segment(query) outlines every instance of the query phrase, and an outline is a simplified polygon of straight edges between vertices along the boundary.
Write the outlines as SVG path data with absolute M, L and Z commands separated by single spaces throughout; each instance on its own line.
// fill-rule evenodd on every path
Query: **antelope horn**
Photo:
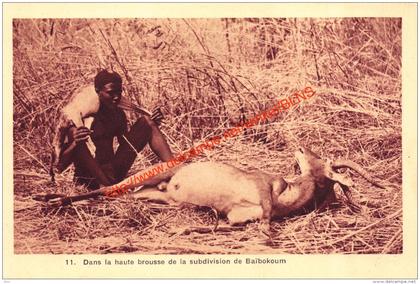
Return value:
M 342 189 L 347 199 L 347 202 L 346 202 L 350 209 L 354 212 L 359 212 L 361 211 L 361 207 L 354 201 L 352 193 L 349 187 L 343 184 L 340 184 L 340 186 Z
M 331 165 L 334 170 L 337 169 L 346 167 L 354 170 L 357 172 L 364 178 L 372 184 L 380 188 L 385 189 L 385 186 L 380 183 L 376 181 L 369 175 L 367 171 L 363 169 L 360 165 L 352 161 L 348 160 L 341 160 L 341 159 L 333 162 L 333 164 Z
M 123 97 L 121 97 L 118 107 L 119 107 L 124 110 L 131 111 L 142 114 L 143 115 L 150 116 L 148 117 L 152 116 L 152 113 L 146 109 L 140 107 L 135 104 L 130 102 L 127 98 Z M 163 121 L 162 120 L 161 125 L 165 125 L 167 124 Z
M 132 111 L 140 113 L 144 115 L 150 116 L 152 115 L 149 111 L 138 106 L 130 102 L 127 98 L 123 97 L 122 96 L 118 105 L 121 108 L 125 110 Z

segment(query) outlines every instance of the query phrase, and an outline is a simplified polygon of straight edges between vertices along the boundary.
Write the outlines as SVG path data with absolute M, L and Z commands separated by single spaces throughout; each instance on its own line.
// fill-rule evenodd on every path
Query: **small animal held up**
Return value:
M 51 150 L 50 175 L 53 182 L 56 168 L 60 172 L 64 170 L 58 163 L 60 159 L 61 154 L 64 149 L 64 145 L 68 142 L 67 133 L 69 128 L 73 126 L 78 127 L 85 126 L 89 129 L 93 122 L 93 116 L 98 112 L 100 105 L 99 97 L 93 85 L 91 86 L 85 86 L 77 90 L 71 97 L 68 103 L 61 111 L 59 119 L 52 142 L 54 148 Z M 152 114 L 148 111 L 132 103 L 126 97 L 121 97 L 118 107 L 124 110 L 132 111 L 144 115 L 151 116 Z M 93 155 L 95 152 L 95 147 L 90 138 L 87 141 L 87 145 Z

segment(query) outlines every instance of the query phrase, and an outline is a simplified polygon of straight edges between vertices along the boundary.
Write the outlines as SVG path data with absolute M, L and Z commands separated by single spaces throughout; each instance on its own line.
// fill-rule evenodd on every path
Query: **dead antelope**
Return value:
M 375 182 L 361 166 L 353 162 L 345 160 L 325 161 L 308 149 L 300 148 L 295 154 L 295 158 L 301 171 L 301 175 L 290 180 L 286 180 L 280 176 L 270 175 L 259 171 L 247 172 L 226 164 L 212 162 L 194 163 L 181 168 L 171 179 L 167 185 L 162 184 L 156 188 L 145 189 L 134 194 L 135 197 L 153 199 L 171 203 L 190 203 L 198 205 L 211 207 L 227 216 L 230 224 L 237 224 L 252 220 L 262 220 L 268 223 L 272 218 L 289 216 L 301 212 L 308 212 L 315 209 L 321 210 L 336 199 L 334 185 L 338 182 L 353 209 L 358 207 L 353 201 L 350 190 L 352 183 L 351 179 L 345 175 L 337 172 L 337 169 L 346 167 L 354 170 L 374 185 L 383 188 L 379 183 Z
M 189 203 L 213 208 L 219 213 L 226 215 L 230 224 L 237 224 L 252 220 L 261 220 L 267 225 L 272 218 L 288 216 L 317 209 L 323 209 L 337 198 L 333 187 L 336 183 L 341 187 L 351 207 L 358 208 L 352 199 L 350 189 L 352 185 L 351 179 L 337 170 L 341 168 L 349 168 L 354 170 L 374 185 L 383 188 L 379 183 L 374 181 L 360 165 L 347 160 L 324 160 L 310 150 L 302 148 L 295 152 L 295 158 L 302 174 L 292 179 L 285 179 L 281 176 L 271 175 L 258 171 L 248 172 L 226 164 L 213 162 L 194 163 L 176 168 L 154 177 L 140 184 L 132 184 L 131 188 L 141 185 L 149 186 L 131 195 L 136 198 L 152 199 L 174 204 Z M 60 198 L 61 204 L 89 198 L 94 196 L 103 195 L 109 188 L 102 189 L 82 195 Z M 120 183 L 128 183 L 124 181 Z

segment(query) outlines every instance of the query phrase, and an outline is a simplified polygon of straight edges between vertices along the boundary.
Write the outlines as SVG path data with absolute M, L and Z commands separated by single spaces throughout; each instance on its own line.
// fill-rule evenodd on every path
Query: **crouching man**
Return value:
M 163 117 L 159 109 L 155 110 L 151 117 L 143 116 L 136 121 L 128 131 L 127 119 L 123 110 L 118 107 L 122 94 L 122 79 L 117 73 L 101 70 L 94 79 L 94 86 L 85 88 L 73 97 L 72 107 L 68 105 L 67 109 L 72 108 L 73 117 L 78 115 L 83 124 L 77 127 L 73 121 L 78 118 L 71 119 L 67 117 L 66 122 L 59 127 L 55 137 L 55 148 L 57 153 L 54 164 L 56 169 L 61 172 L 73 163 L 75 167 L 74 181 L 78 184 L 82 184 L 91 189 L 97 189 L 101 186 L 109 186 L 119 182 L 125 178 L 138 153 L 148 144 L 156 155 L 164 162 L 171 160 L 173 155 L 166 141 L 158 127 Z M 81 105 L 86 109 L 86 105 L 93 101 L 98 105 L 92 107 L 88 117 L 94 118 L 89 128 L 84 124 L 86 114 L 74 109 Z M 113 139 L 117 137 L 119 145 L 115 153 L 113 147 Z M 95 147 L 87 147 L 90 142 Z

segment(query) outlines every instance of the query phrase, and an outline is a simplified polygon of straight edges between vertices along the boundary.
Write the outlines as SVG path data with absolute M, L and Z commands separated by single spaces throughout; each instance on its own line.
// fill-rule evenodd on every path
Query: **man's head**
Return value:
M 101 104 L 110 109 L 115 109 L 117 106 L 121 98 L 122 88 L 122 78 L 118 73 L 114 72 L 109 72 L 106 70 L 102 70 L 95 76 L 94 83 L 95 89 L 99 97 Z

